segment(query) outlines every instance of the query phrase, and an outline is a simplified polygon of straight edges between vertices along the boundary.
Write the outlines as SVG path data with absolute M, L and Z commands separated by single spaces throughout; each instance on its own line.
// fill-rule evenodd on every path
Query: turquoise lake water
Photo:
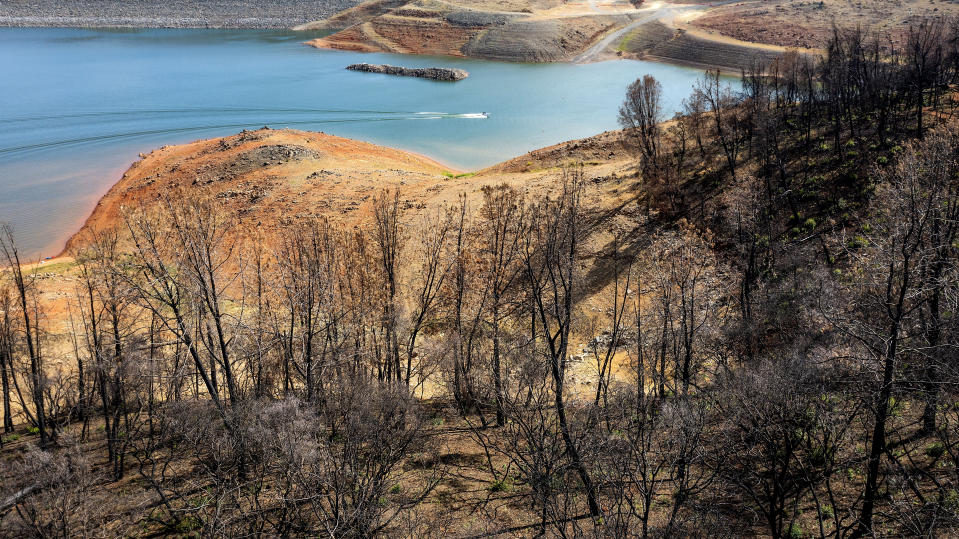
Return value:
M 557 64 L 515 64 L 450 58 L 420 57 L 318 50 L 302 44 L 311 34 L 252 30 L 110 30 L 0 28 L 0 221 L 12 222 L 20 248 L 33 256 L 53 256 L 93 209 L 95 203 L 141 153 L 163 145 L 225 135 L 266 125 L 320 131 L 414 151 L 460 170 L 475 170 L 544 146 L 617 128 L 617 110 L 629 82 L 650 73 L 664 85 L 667 108 L 676 111 L 702 72 L 694 69 L 639 61 L 614 61 L 583 65 Z M 451 83 L 346 71 L 344 66 L 359 62 L 417 66 L 459 67 L 471 72 L 467 80 Z M 490 113 L 486 120 L 472 116 L 480 112 Z

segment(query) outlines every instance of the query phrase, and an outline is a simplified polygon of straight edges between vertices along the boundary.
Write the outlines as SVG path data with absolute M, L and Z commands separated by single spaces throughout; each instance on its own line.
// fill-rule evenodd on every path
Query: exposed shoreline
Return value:
M 81 227 L 73 232 L 54 260 L 69 256 L 71 249 L 83 243 L 88 232 L 116 226 L 126 209 L 153 206 L 164 194 L 183 189 L 198 189 L 214 197 L 227 209 L 236 213 L 247 224 L 267 234 L 291 219 L 322 215 L 334 222 L 352 223 L 369 213 L 372 193 L 383 187 L 402 186 L 406 209 L 424 208 L 426 201 L 455 201 L 463 189 L 477 190 L 477 186 L 515 180 L 529 188 L 549 179 L 541 172 L 561 165 L 571 159 L 595 162 L 594 171 L 604 170 L 606 165 L 627 163 L 630 155 L 624 148 L 618 131 L 607 132 L 534 150 L 488 167 L 464 174 L 434 159 L 415 152 L 312 131 L 264 128 L 176 145 L 164 146 L 142 155 L 100 199 Z
M 589 9 L 519 13 L 486 12 L 459 7 L 463 0 L 448 2 L 444 8 L 412 10 L 405 4 L 399 6 L 391 0 L 371 0 L 329 19 L 300 26 L 305 29 L 333 29 L 333 34 L 306 42 L 313 47 L 361 52 L 379 52 L 420 55 L 443 55 L 501 61 L 545 63 L 565 62 L 586 63 L 622 58 L 644 60 L 707 69 L 737 71 L 751 67 L 757 57 L 766 62 L 784 52 L 787 48 L 739 40 L 695 27 L 690 22 L 729 2 L 707 4 L 697 2 L 651 2 L 638 9 L 626 9 L 609 4 L 609 10 Z
M 303 31 L 311 28 L 303 23 L 317 20 L 317 10 L 301 11 L 305 2 L 294 0 L 278 0 L 266 6 L 256 6 L 254 0 L 213 0 L 205 6 L 201 17 L 174 15 L 163 10 L 175 11 L 182 8 L 178 1 L 168 2 L 150 14 L 141 10 L 152 2 L 129 3 L 118 0 L 80 0 L 88 6 L 59 6 L 54 0 L 35 0 L 38 4 L 27 5 L 25 0 L 0 3 L 0 26 L 15 27 L 47 26 L 101 28 L 111 27 L 146 28 L 196 28 L 287 29 L 299 25 Z M 690 27 L 688 18 L 675 17 L 677 11 L 689 13 L 680 3 L 648 10 L 653 15 L 641 21 L 637 18 L 627 28 L 611 26 L 591 38 L 584 52 L 596 52 L 586 61 L 602 61 L 614 59 L 634 59 L 706 69 L 717 68 L 734 72 L 741 66 L 729 61 L 729 49 L 738 49 L 740 61 L 750 51 L 768 56 L 779 53 L 783 48 L 735 40 Z M 677 34 L 648 47 L 628 50 L 625 40 L 658 24 Z M 324 7 L 330 11 L 327 17 L 334 17 L 361 4 L 358 0 L 327 0 Z M 226 14 L 228 6 L 247 6 L 255 16 L 243 17 Z M 569 62 L 575 58 L 567 57 L 546 62 Z M 387 12 L 394 4 L 388 0 L 382 3 Z M 424 54 L 414 50 L 401 50 L 405 54 Z M 57 256 L 62 256 L 68 248 L 68 240 Z M 39 5 L 35 15 L 23 15 Z M 484 55 L 460 54 L 482 59 Z M 407 152 L 434 162 L 431 158 Z M 313 46 L 324 46 L 322 39 Z M 445 166 L 452 173 L 461 172 Z M 466 24 L 451 16 L 459 24 Z M 606 39 L 616 33 L 615 39 Z M 112 9 L 119 5 L 128 7 Z M 278 13 L 289 8 L 288 13 Z
M 67 4 L 56 0 L 6 0 L 0 4 L 0 27 L 145 28 L 278 29 L 306 31 L 322 28 L 340 32 L 307 42 L 314 47 L 369 52 L 442 55 L 515 62 L 591 62 L 621 58 L 646 60 L 693 67 L 738 70 L 746 66 L 751 53 L 768 58 L 776 47 L 734 39 L 691 26 L 690 22 L 725 4 L 654 2 L 641 9 L 604 8 L 587 10 L 529 13 L 486 12 L 459 8 L 455 2 L 440 11 L 411 13 L 403 0 L 326 0 L 319 3 L 301 0 L 209 0 L 202 4 L 181 0 L 79 0 Z M 657 23 L 675 30 L 678 39 L 665 38 L 643 50 L 631 50 L 625 45 L 631 36 Z
M 292 215 L 289 196 L 311 194 L 295 204 L 337 220 L 350 220 L 353 212 L 363 212 L 369 201 L 369 193 L 378 186 L 403 185 L 406 193 L 432 199 L 449 195 L 452 202 L 467 185 L 497 184 L 518 176 L 525 187 L 535 186 L 546 177 L 542 172 L 562 165 L 572 159 L 592 163 L 598 171 L 614 163 L 627 163 L 633 154 L 624 146 L 620 130 L 607 131 L 580 139 L 573 139 L 526 152 L 489 166 L 468 171 L 452 167 L 432 157 L 415 151 L 312 131 L 262 128 L 226 136 L 201 139 L 181 144 L 158 147 L 132 162 L 118 180 L 110 186 L 78 228 L 71 230 L 61 249 L 40 265 L 69 259 L 71 249 L 81 242 L 85 232 L 111 225 L 117 221 L 123 207 L 131 208 L 155 203 L 162 191 L 197 185 L 191 172 L 200 167 L 222 169 L 224 175 L 201 184 L 229 204 L 252 194 L 249 210 L 256 209 L 257 221 L 267 228 Z M 295 182 L 299 187 L 289 188 L 289 179 L 304 178 Z
M 51 262 L 69 257 L 69 252 L 84 231 L 93 227 L 98 219 L 104 205 L 118 196 L 117 191 L 128 189 L 139 181 L 142 171 L 136 172 L 142 163 L 165 153 L 176 153 L 186 149 L 207 146 L 213 147 L 221 141 L 248 137 L 252 140 L 273 136 L 284 136 L 294 132 L 336 146 L 339 153 L 339 166 L 330 168 L 329 172 L 340 174 L 353 171 L 355 164 L 351 161 L 355 155 L 377 155 L 388 160 L 407 160 L 454 177 L 468 175 L 476 171 L 468 171 L 451 166 L 429 155 L 395 146 L 385 146 L 363 140 L 332 135 L 317 131 L 305 131 L 286 129 L 273 129 L 265 127 L 257 130 L 246 130 L 230 135 L 199 139 L 184 143 L 160 146 L 141 154 L 140 159 L 130 162 L 122 174 L 102 195 L 88 214 L 67 235 L 62 244 L 46 262 Z M 493 166 L 496 167 L 520 157 L 515 157 Z M 395 170 L 386 170 L 386 176 L 395 175 Z

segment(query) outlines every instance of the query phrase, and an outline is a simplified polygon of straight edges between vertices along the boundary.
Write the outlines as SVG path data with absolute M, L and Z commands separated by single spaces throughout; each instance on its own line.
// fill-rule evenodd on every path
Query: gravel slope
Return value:
M 288 28 L 326 17 L 359 4 L 360 0 L 108 0 L 0 0 L 0 26 L 114 27 L 176 27 L 180 28 L 201 27 L 244 28 Z

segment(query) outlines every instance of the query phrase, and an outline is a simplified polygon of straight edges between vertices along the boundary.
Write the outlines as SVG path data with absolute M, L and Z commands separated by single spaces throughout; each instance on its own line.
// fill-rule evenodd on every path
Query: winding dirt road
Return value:
M 696 4 L 675 4 L 664 2 L 656 2 L 647 7 L 635 11 L 630 15 L 644 15 L 625 26 L 608 34 L 588 49 L 573 59 L 572 63 L 588 63 L 596 60 L 613 44 L 633 30 L 644 24 L 657 21 L 661 21 L 669 26 L 673 26 L 673 22 L 679 15 L 705 11 L 738 0 L 728 0 L 723 2 L 716 2 L 708 5 Z M 594 0 L 590 0 L 590 6 L 597 11 Z

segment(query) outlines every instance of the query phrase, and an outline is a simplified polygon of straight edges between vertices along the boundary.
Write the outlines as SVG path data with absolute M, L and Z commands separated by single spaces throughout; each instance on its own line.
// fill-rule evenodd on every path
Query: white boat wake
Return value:
M 451 118 L 472 119 L 486 119 L 490 116 L 486 112 L 464 113 L 425 112 L 417 112 L 416 114 L 423 117 L 423 119 L 447 119 Z

